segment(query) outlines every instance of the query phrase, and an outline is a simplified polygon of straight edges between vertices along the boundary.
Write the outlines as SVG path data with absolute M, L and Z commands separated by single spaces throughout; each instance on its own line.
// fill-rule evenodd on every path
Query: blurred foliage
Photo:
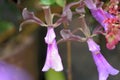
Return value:
M 44 5 L 52 5 L 56 3 L 58 5 L 62 7 L 66 6 L 65 5 L 66 0 L 65 2 L 65 0 L 40 0 L 40 3 Z
M 18 18 L 19 18 L 21 14 L 19 10 L 14 3 L 13 3 L 8 0 L 0 0 L 0 20 L 9 21 L 15 24 L 16 25 L 19 25 L 17 24 L 18 22 Z M 16 27 L 17 27 L 18 26 L 16 26 Z
M 4 21 L 0 21 L 0 34 L 6 32 L 8 30 L 13 29 L 14 25 L 12 23 Z
M 44 5 L 50 5 L 54 4 L 56 0 L 40 0 L 40 3 Z
M 46 80 L 57 80 L 55 79 L 60 80 L 65 80 L 65 78 L 63 74 L 63 72 L 55 72 L 55 71 L 51 69 L 45 73 Z
M 66 2 L 65 0 L 56 0 L 56 3 L 60 6 L 64 7 Z
M 0 21 L 0 43 L 1 43 L 9 38 L 13 35 L 14 35 L 15 31 L 15 29 L 14 24 L 13 24 L 9 22 L 4 21 Z
M 80 1 L 78 0 L 66 0 L 67 2 L 67 4 L 75 1 Z

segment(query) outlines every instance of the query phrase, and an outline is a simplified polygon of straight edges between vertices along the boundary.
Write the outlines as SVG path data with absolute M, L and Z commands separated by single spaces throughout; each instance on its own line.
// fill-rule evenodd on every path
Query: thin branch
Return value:
M 72 80 L 72 65 L 71 67 L 72 63 L 71 60 L 72 62 L 71 57 L 71 42 L 69 41 L 67 41 L 67 62 L 68 68 L 67 66 L 68 70 L 67 71 L 68 75 L 67 76 L 68 80 Z
M 66 43 L 67 47 L 67 78 L 68 80 L 72 80 L 72 70 L 71 63 L 72 65 L 71 58 L 71 41 L 67 41 L 67 45 Z M 64 23 L 64 28 L 67 28 L 68 27 L 66 23 Z

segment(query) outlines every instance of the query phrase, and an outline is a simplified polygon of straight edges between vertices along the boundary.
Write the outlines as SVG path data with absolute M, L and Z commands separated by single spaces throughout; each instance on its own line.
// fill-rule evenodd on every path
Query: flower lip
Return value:
M 117 75 L 119 72 L 120 71 L 116 69 L 111 66 L 106 60 L 101 53 L 97 54 L 92 53 L 94 60 L 98 70 L 99 74 L 99 80 L 106 80 L 108 78 L 109 74 L 112 75 Z
M 48 44 L 52 44 L 56 36 L 54 30 L 54 28 L 52 27 L 48 27 L 47 29 L 47 33 L 45 38 L 45 42 Z
M 58 55 L 58 50 L 57 45 L 55 39 L 52 44 L 48 44 L 47 53 L 47 55 L 44 67 L 43 67 L 42 71 L 48 71 L 50 68 L 55 70 L 56 71 L 62 71 L 63 69 L 62 63 L 59 53 Z
M 92 53 L 93 58 L 95 63 L 98 70 L 99 76 L 99 80 L 106 80 L 108 78 L 109 74 L 111 75 L 115 75 L 119 73 L 119 70 L 116 69 L 111 66 L 107 61 L 102 54 L 101 54 L 99 45 L 98 45 L 94 42 L 92 38 L 89 38 L 87 41 L 89 49 Z M 97 54 L 96 55 L 96 53 L 97 53 Z
M 89 38 L 87 41 L 89 49 L 91 52 L 96 52 L 100 51 L 100 46 L 95 43 L 92 38 Z

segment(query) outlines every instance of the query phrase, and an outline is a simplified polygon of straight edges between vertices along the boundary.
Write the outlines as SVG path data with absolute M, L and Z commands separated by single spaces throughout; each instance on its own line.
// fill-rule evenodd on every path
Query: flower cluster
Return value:
M 97 6 L 92 0 L 88 1 L 90 0 L 85 0 L 85 2 L 87 6 L 90 10 L 94 18 L 101 24 L 105 31 L 105 35 L 107 42 L 107 44 L 106 45 L 108 49 L 114 49 L 116 45 L 120 40 L 120 23 L 119 14 L 120 14 L 118 10 L 118 5 L 119 1 L 117 0 L 111 0 L 108 8 L 108 11 L 104 10 L 102 7 L 101 5 L 101 7 L 97 7 Z M 88 2 L 92 1 L 91 2 L 91 3 Z
M 70 7 L 74 5 L 79 4 L 79 2 L 74 2 L 76 3 L 72 3 L 65 7 L 60 19 L 57 20 L 53 25 L 52 21 L 53 23 L 53 14 L 51 14 L 50 6 L 44 6 L 42 7 L 44 11 L 45 15 L 45 20 L 47 24 L 46 24 L 41 20 L 35 16 L 33 12 L 29 12 L 26 7 L 25 9 L 24 7 L 22 14 L 23 17 L 25 21 L 21 23 L 19 31 L 20 29 L 20 31 L 22 30 L 22 26 L 27 23 L 32 22 L 39 24 L 40 26 L 44 26 L 47 27 L 47 33 L 45 39 L 46 44 L 48 45 L 47 48 L 47 55 L 44 67 L 43 67 L 42 71 L 48 71 L 50 68 L 55 70 L 56 71 L 62 71 L 63 69 L 63 67 L 61 59 L 58 53 L 58 50 L 56 40 L 55 41 L 56 36 L 54 30 L 55 27 L 59 26 L 62 22 L 67 22 L 68 24 L 68 20 L 69 22 L 72 18 L 72 13 L 70 9 Z
M 120 40 L 120 23 L 118 7 L 119 1 L 117 0 L 110 0 L 109 7 L 105 9 L 104 10 L 100 4 L 102 3 L 98 2 L 96 2 L 100 0 L 96 0 L 96 1 L 95 3 L 94 0 L 83 0 L 85 1 L 79 0 L 81 1 L 71 3 L 64 7 L 62 15 L 60 15 L 60 17 L 54 24 L 53 21 L 53 14 L 51 14 L 51 11 L 49 6 L 44 6 L 42 7 L 44 11 L 45 15 L 45 19 L 46 23 L 45 23 L 41 20 L 35 16 L 33 12 L 29 12 L 26 8 L 23 10 L 23 17 L 25 20 L 20 26 L 20 31 L 21 29 L 23 24 L 30 22 L 34 22 L 42 26 L 47 27 L 47 33 L 45 39 L 45 41 L 47 45 L 47 55 L 45 63 L 43 68 L 42 71 L 47 71 L 51 68 L 55 70 L 56 71 L 62 71 L 63 69 L 62 61 L 59 55 L 57 44 L 57 43 L 66 41 L 74 41 L 83 42 L 87 42 L 90 53 L 91 52 L 95 63 L 99 74 L 99 80 L 107 80 L 108 76 L 111 75 L 115 75 L 119 73 L 119 70 L 116 69 L 111 66 L 104 57 L 100 51 L 101 50 L 99 45 L 93 40 L 93 37 L 97 35 L 93 33 L 91 35 L 91 32 L 85 21 L 84 17 L 85 9 L 84 10 L 85 4 L 89 10 L 90 10 L 92 15 L 101 25 L 104 29 L 103 36 L 104 34 L 107 41 L 106 47 L 109 49 L 114 49 Z M 69 25 L 69 23 L 72 19 L 73 14 L 71 9 L 70 8 L 75 5 L 80 5 L 76 8 L 75 12 L 76 11 L 75 13 L 79 14 L 81 16 L 78 18 L 80 21 L 82 26 L 79 28 L 71 32 L 70 30 L 66 29 L 61 30 L 60 35 L 61 33 L 62 39 L 58 40 L 58 42 L 56 40 L 56 35 L 54 29 L 54 28 L 58 27 L 61 23 L 65 23 L 65 24 Z M 76 35 L 73 34 L 78 31 L 82 31 L 85 36 L 83 37 Z

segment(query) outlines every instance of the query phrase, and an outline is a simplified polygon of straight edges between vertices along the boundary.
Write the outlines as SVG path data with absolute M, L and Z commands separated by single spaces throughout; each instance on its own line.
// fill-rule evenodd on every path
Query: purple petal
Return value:
M 52 27 L 48 27 L 47 29 L 47 33 L 45 38 L 45 42 L 48 44 L 52 44 L 56 36 L 54 30 L 54 28 Z
M 118 74 L 119 71 L 111 66 L 106 60 L 103 56 L 104 55 L 100 54 L 98 56 L 99 58 L 106 68 L 109 74 L 114 75 Z
M 0 80 L 33 80 L 31 76 L 30 78 L 30 74 L 29 76 L 28 73 L 27 73 L 23 70 L 16 67 L 7 63 L 0 61 Z
M 105 19 L 114 17 L 114 16 L 105 11 L 101 8 L 96 8 L 96 4 L 92 1 L 94 0 L 86 0 L 84 1 L 86 5 L 90 10 L 94 18 L 103 26 L 106 31 L 107 29 L 107 25 L 109 24 L 105 24 L 104 21 Z
M 89 38 L 87 41 L 89 49 L 92 53 L 93 58 L 98 70 L 99 74 L 99 80 L 106 80 L 108 78 L 109 74 L 114 75 L 118 74 L 119 72 L 119 71 L 111 66 L 106 60 L 100 52 L 100 50 L 99 45 L 98 45 L 94 42 L 92 38 Z
M 119 72 L 119 71 L 111 66 L 106 60 L 101 53 L 95 54 L 96 53 L 92 53 L 94 60 L 98 70 L 99 74 L 99 80 L 106 80 L 109 75 L 109 74 L 114 75 L 118 74 Z
M 62 35 L 63 40 L 68 40 L 75 41 L 79 41 L 83 42 L 87 40 L 86 39 L 81 37 L 77 35 L 75 35 L 68 29 L 64 29 L 60 31 L 61 37 Z
M 54 69 L 56 71 L 62 71 L 63 69 L 62 62 L 60 57 L 58 53 L 58 50 L 57 45 L 55 40 L 54 39 L 53 44 L 48 44 L 47 52 L 47 56 L 44 67 L 43 67 L 42 71 L 48 71 L 50 67 L 51 68 Z
M 22 14 L 23 18 L 26 20 L 33 20 L 37 23 L 42 26 L 46 26 L 46 24 L 38 18 L 37 18 L 33 12 L 29 12 L 26 7 L 25 9 L 24 7 Z
M 107 24 L 103 23 L 104 20 L 107 19 L 105 12 L 101 9 L 96 9 L 98 10 L 91 10 L 91 12 L 94 18 L 103 26 L 106 31 L 107 29 Z
M 62 17 L 58 19 L 53 25 L 53 27 L 56 27 L 60 25 L 67 20 L 67 17 L 65 16 L 60 16 Z
M 64 15 L 66 15 L 68 20 L 71 21 L 72 19 L 72 14 L 73 16 L 71 9 L 69 8 L 64 11 Z
M 93 52 L 100 51 L 100 46 L 94 42 L 92 38 L 90 38 L 87 40 L 88 46 L 90 51 Z
M 102 10 L 102 8 L 101 8 L 94 10 L 92 9 L 90 10 L 94 18 L 102 25 L 105 30 L 107 30 L 107 25 L 109 25 L 103 22 L 108 18 L 113 18 L 114 16 L 110 14 L 105 11 Z
M 25 9 L 24 7 L 22 14 L 22 15 L 24 19 L 29 19 L 35 17 L 33 12 L 29 12 L 26 7 Z
M 89 9 L 96 9 L 96 4 L 92 1 L 94 0 L 84 0 L 84 1 L 86 5 Z
M 96 67 L 98 68 L 99 76 L 99 80 L 107 80 L 107 79 L 109 76 L 110 75 L 106 72 L 107 71 L 102 68 L 100 68 Z
M 65 23 L 69 24 L 68 21 L 71 21 L 73 13 L 72 15 L 72 12 L 70 8 L 75 5 L 79 4 L 81 1 L 77 1 L 79 2 L 73 2 L 69 4 L 63 9 L 63 14 L 62 12 L 61 18 L 60 18 L 52 25 L 55 27 L 56 27 L 63 23 L 63 22 L 67 22 Z
M 69 37 L 73 35 L 69 29 L 64 29 L 60 31 L 60 33 L 63 39 L 66 39 L 71 38 Z
M 69 4 L 63 9 L 63 13 L 62 16 L 66 16 L 69 21 L 71 21 L 73 13 L 72 15 L 72 12 L 70 8 L 75 5 L 80 4 L 81 1 L 77 1 L 79 2 L 73 2 Z

